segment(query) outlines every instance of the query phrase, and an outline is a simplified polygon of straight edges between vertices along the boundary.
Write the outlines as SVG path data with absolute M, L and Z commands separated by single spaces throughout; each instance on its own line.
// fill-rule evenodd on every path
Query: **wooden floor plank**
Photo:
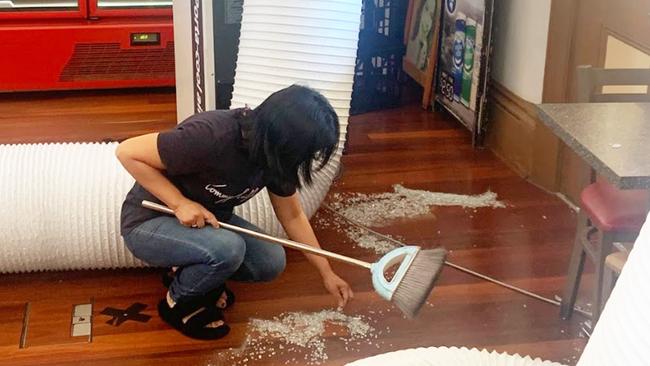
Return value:
M 19 347 L 22 331 L 26 304 L 20 302 L 16 303 L 8 302 L 0 302 L 0 349 L 16 349 Z

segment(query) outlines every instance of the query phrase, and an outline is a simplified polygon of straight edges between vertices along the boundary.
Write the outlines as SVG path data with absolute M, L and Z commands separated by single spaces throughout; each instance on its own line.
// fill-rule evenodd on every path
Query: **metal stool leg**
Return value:
M 583 242 L 588 234 L 588 218 L 581 212 L 578 217 L 577 230 L 572 253 L 564 291 L 561 304 L 560 315 L 562 319 L 567 319 L 571 317 L 574 307 L 582 273 L 586 254 Z
M 602 234 L 600 243 L 598 243 L 597 255 L 594 261 L 594 290 L 593 297 L 592 318 L 592 322 L 594 326 L 598 319 L 604 303 L 603 300 L 604 273 L 606 257 L 611 253 L 614 241 L 614 234 L 606 232 Z
M 617 275 L 612 269 L 605 265 L 603 277 L 603 282 L 601 302 L 601 313 L 614 287 Z

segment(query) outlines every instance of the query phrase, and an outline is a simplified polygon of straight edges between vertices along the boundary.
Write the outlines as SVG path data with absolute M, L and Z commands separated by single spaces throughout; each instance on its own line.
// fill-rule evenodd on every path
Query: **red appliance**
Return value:
M 0 92 L 14 91 L 167 86 L 174 86 L 174 45 L 173 41 L 172 0 L 165 1 L 145 0 L 136 1 L 126 0 L 0 0 Z

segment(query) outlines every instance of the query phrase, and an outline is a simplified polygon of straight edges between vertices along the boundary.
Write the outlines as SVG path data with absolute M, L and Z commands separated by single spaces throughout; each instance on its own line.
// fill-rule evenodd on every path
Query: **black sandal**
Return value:
M 161 318 L 171 326 L 183 334 L 193 339 L 206 340 L 215 340 L 225 336 L 230 332 L 230 328 L 226 323 L 218 327 L 208 327 L 209 324 L 218 321 L 224 321 L 223 311 L 213 306 L 203 306 L 202 301 L 194 301 L 187 303 L 178 303 L 172 308 L 169 307 L 167 300 L 163 298 L 158 305 L 158 311 Z M 183 318 L 193 314 L 186 322 L 183 322 Z
M 235 302 L 235 294 L 224 284 L 216 289 L 211 291 L 204 296 L 205 300 L 204 305 L 209 306 L 214 305 L 220 299 L 221 295 L 225 292 L 226 296 L 226 306 L 222 308 L 218 307 L 223 310 L 230 308 Z M 162 278 L 162 282 L 165 287 L 169 288 L 174 279 L 176 272 L 170 269 L 169 271 L 163 273 Z

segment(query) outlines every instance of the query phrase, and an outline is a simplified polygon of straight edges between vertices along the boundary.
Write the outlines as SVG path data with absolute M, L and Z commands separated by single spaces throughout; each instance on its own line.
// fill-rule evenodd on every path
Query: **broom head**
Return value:
M 394 303 L 407 317 L 412 318 L 416 316 L 418 312 L 429 296 L 442 269 L 448 251 L 442 248 L 424 250 L 416 246 L 406 246 L 395 249 L 388 253 L 378 262 L 373 264 L 371 269 L 374 289 L 384 298 Z M 401 263 L 390 281 L 386 280 L 385 271 L 397 263 Z

